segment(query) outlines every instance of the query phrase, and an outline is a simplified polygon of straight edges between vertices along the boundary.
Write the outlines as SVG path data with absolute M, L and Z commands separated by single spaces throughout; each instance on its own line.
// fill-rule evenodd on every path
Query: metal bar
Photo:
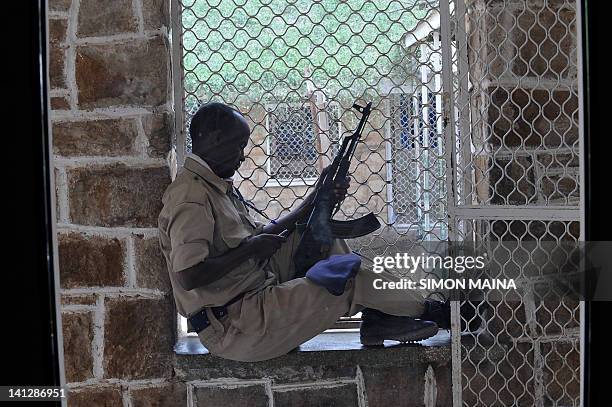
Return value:
M 454 113 L 452 101 L 453 97 L 451 36 L 450 27 L 450 15 L 449 0 L 440 0 L 440 20 L 442 67 L 443 105 L 445 120 L 445 152 L 446 168 L 448 239 L 452 241 L 457 239 L 456 230 L 455 200 L 456 188 L 456 178 L 454 170 L 454 153 L 456 142 L 456 135 Z M 451 301 L 451 351 L 453 407 L 462 407 L 462 387 L 460 325 L 460 305 L 458 301 Z
M 552 206 L 548 207 L 537 206 L 531 207 L 523 207 L 504 205 L 494 206 L 490 205 L 484 206 L 477 206 L 464 206 L 456 207 L 455 212 L 456 218 L 469 219 L 484 219 L 491 220 L 495 219 L 504 220 L 537 220 L 548 221 L 555 220 L 580 221 L 580 208 L 559 206 L 555 207 Z
M 185 158 L 186 136 L 184 125 L 184 118 L 185 114 L 184 110 L 183 61 L 183 50 L 182 35 L 181 0 L 171 0 L 171 62 L 172 76 L 175 134 L 175 138 L 177 157 L 177 164 L 179 168 L 182 166 Z
M 584 114 L 584 81 L 581 79 L 584 78 L 583 43 L 583 3 L 580 1 L 576 1 L 576 27 L 577 37 L 576 41 L 577 47 L 577 60 L 578 94 L 578 111 L 579 151 L 578 155 L 579 161 L 580 217 L 580 236 L 579 240 L 586 241 L 585 225 L 586 192 L 585 189 L 586 184 L 585 163 L 585 147 L 584 143 L 585 137 Z M 585 406 L 585 360 L 586 354 L 585 350 L 586 340 L 586 306 L 585 301 L 580 301 L 580 312 L 579 316 L 580 330 L 580 340 L 579 344 L 580 360 L 580 406 Z M 584 262 L 584 258 L 580 261 Z

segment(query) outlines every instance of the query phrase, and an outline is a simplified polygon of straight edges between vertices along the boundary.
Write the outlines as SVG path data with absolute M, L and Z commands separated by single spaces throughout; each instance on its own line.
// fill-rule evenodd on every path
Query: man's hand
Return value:
M 259 260 L 264 260 L 269 258 L 281 247 L 282 243 L 286 242 L 286 237 L 274 234 L 262 233 L 248 238 L 245 244 L 248 248 L 251 256 Z
M 309 214 L 313 207 L 314 203 L 314 199 L 317 192 L 319 188 L 321 188 L 323 180 L 328 172 L 330 171 L 331 165 L 324 168 L 315 185 L 314 190 L 307 195 L 304 200 L 296 209 L 299 214 L 298 218 L 302 218 L 308 214 Z M 350 187 L 351 178 L 347 176 L 343 182 L 337 182 L 334 187 L 334 197 L 336 202 L 340 202 L 344 200 L 346 196 L 348 188 Z

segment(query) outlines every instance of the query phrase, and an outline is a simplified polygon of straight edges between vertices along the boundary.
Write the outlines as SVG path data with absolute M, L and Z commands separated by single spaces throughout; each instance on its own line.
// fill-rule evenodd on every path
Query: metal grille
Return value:
M 320 110 L 316 104 L 307 104 L 302 106 L 281 105 L 269 106 L 267 117 L 268 145 L 267 154 L 270 158 L 268 171 L 272 179 L 290 181 L 297 179 L 309 180 L 318 177 L 319 173 L 316 165 L 319 158 L 318 150 L 333 156 L 337 153 L 339 146 L 341 123 L 340 125 L 338 107 L 334 105 L 325 106 Z M 324 135 L 327 142 L 325 147 L 322 142 Z M 324 124 L 319 124 L 317 120 L 323 120 Z M 323 116 L 315 121 L 316 116 Z M 326 128 L 323 133 L 322 128 Z
M 509 241 L 520 244 L 578 240 L 580 236 L 580 150 L 576 74 L 576 13 L 574 1 L 460 0 L 340 1 L 255 1 L 173 0 L 173 52 L 179 162 L 190 144 L 184 133 L 191 116 L 202 102 L 222 101 L 238 108 L 250 122 L 252 132 L 245 163 L 235 178 L 243 195 L 273 218 L 289 210 L 307 194 L 316 177 L 337 151 L 340 133 L 355 128 L 356 118 L 350 109 L 354 101 L 372 101 L 374 110 L 351 167 L 353 183 L 338 218 L 354 218 L 373 210 L 385 227 L 350 244 L 367 255 L 391 255 L 395 253 L 420 251 L 426 241 L 471 240 L 500 260 L 495 269 L 496 275 L 519 276 L 520 290 L 516 297 L 500 299 L 484 292 L 482 302 L 476 304 L 484 322 L 477 335 L 461 336 L 460 309 L 475 305 L 464 301 L 453 301 L 453 398 L 455 406 L 526 405 L 578 405 L 579 325 L 577 307 L 537 289 L 537 279 L 525 271 L 525 257 L 503 256 L 499 248 Z
M 454 193 L 449 208 L 453 224 L 449 232 L 451 240 L 472 240 L 494 260 L 487 272 L 490 278 L 515 278 L 518 290 L 506 292 L 491 290 L 480 293 L 480 301 L 458 301 L 453 303 L 453 379 L 454 405 L 477 406 L 580 406 L 580 304 L 565 293 L 540 282 L 547 273 L 558 274 L 569 260 L 555 251 L 566 242 L 578 241 L 581 235 L 580 178 L 581 142 L 578 129 L 578 112 L 576 3 L 572 1 L 512 1 L 448 0 L 440 3 L 442 27 L 445 89 L 450 89 L 445 142 L 452 154 L 452 174 L 447 180 Z M 483 321 L 478 333 L 461 337 L 460 330 L 466 326 L 470 308 L 477 309 Z
M 373 211 L 386 227 L 374 235 L 352 242 L 352 247 L 367 253 L 400 252 L 419 245 L 419 241 L 445 239 L 447 226 L 444 147 L 440 137 L 442 133 L 441 64 L 439 22 L 434 21 L 438 5 L 436 1 L 409 0 L 395 1 L 312 1 L 220 2 L 209 0 L 174 1 L 173 46 L 175 66 L 176 100 L 181 101 L 183 115 L 178 119 L 179 140 L 186 139 L 186 152 L 191 146 L 185 132 L 191 117 L 201 103 L 214 100 L 225 102 L 241 110 L 250 122 L 253 131 L 245 162 L 237 178 L 241 192 L 273 218 L 289 210 L 306 194 L 323 167 L 330 162 L 338 148 L 342 133 L 354 129 L 358 121 L 350 106 L 356 101 L 373 101 L 374 109 L 364 140 L 360 143 L 352 168 L 353 185 L 338 217 L 348 219 Z M 403 145 L 409 126 L 420 134 L 411 152 Z M 408 111 L 397 104 L 400 99 L 417 101 L 419 105 Z M 180 163 L 183 144 L 178 142 Z

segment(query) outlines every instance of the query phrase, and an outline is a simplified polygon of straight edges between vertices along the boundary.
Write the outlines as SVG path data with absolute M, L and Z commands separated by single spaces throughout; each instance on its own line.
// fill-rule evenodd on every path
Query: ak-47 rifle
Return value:
M 372 212 L 358 219 L 347 221 L 340 221 L 331 219 L 339 210 L 341 203 L 336 201 L 334 191 L 336 182 L 344 182 L 355 150 L 371 111 L 371 102 L 364 107 L 356 104 L 352 106 L 362 115 L 356 130 L 350 137 L 344 137 L 340 150 L 330 166 L 330 170 L 325 174 L 315 195 L 313 208 L 304 227 L 302 236 L 294 255 L 294 262 L 296 270 L 296 277 L 302 277 L 306 274 L 307 270 L 320 260 L 327 258 L 334 238 L 353 238 L 366 235 L 378 229 L 381 225 Z

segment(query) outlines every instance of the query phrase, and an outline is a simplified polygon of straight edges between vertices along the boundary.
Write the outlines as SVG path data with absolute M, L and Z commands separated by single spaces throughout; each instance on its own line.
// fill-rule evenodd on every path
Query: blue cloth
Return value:
M 327 259 L 321 260 L 314 265 L 307 271 L 306 276 L 315 283 L 326 288 L 333 295 L 338 296 L 343 294 L 347 280 L 355 276 L 361 264 L 361 258 L 355 254 L 351 253 L 346 254 L 332 255 Z

